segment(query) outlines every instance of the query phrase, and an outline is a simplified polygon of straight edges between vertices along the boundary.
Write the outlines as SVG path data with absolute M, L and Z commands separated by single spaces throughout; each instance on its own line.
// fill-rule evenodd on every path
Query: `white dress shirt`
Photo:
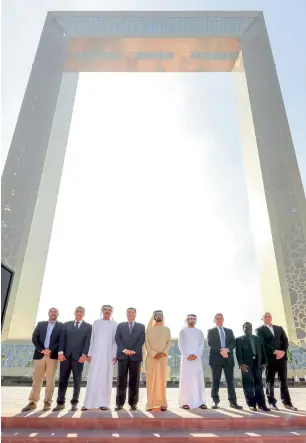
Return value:
M 44 343 L 44 347 L 45 349 L 49 349 L 51 337 L 51 335 L 56 324 L 56 322 L 55 320 L 52 324 L 49 320 L 48 322 L 47 329 L 45 340 Z
M 270 330 L 274 337 L 275 333 L 274 335 L 274 330 L 272 325 L 269 325 L 265 324 L 266 327 Z
M 77 323 L 80 323 L 78 325 L 78 329 L 79 329 L 83 321 L 84 320 L 81 320 Z M 74 323 L 74 327 L 75 327 L 77 322 L 75 319 Z

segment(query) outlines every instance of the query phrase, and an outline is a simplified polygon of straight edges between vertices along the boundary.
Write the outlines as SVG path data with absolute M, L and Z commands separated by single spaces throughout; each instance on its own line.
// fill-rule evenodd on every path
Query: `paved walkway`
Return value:
M 30 387 L 2 387 L 2 416 L 12 416 L 20 413 L 21 409 L 27 404 L 30 391 Z M 177 415 L 188 417 L 191 412 L 185 411 L 179 408 L 177 403 L 178 389 L 174 388 L 167 389 L 168 407 L 168 412 L 173 411 Z M 290 391 L 293 403 L 299 410 L 299 416 L 304 410 L 306 414 L 306 389 L 302 388 L 292 388 Z M 223 409 L 218 411 L 218 416 L 233 414 L 233 416 L 240 415 L 239 412 L 228 408 L 227 394 L 226 389 L 220 389 L 220 395 L 221 401 L 220 405 Z M 144 413 L 146 400 L 146 389 L 141 387 L 140 392 L 139 410 L 135 414 L 140 414 Z M 238 399 L 238 403 L 242 405 L 245 409 L 241 415 L 250 414 L 245 403 L 242 389 L 238 388 L 236 391 Z M 110 418 L 119 416 L 114 411 L 116 390 L 113 388 L 111 406 L 111 411 L 106 412 Z M 289 413 L 282 408 L 279 412 L 273 411 L 272 415 L 280 416 Z M 210 390 L 206 389 L 207 406 L 211 406 Z M 67 395 L 67 410 L 69 407 L 69 400 L 72 394 L 72 388 L 68 388 Z M 81 388 L 80 403 L 82 404 L 85 393 L 85 388 Z M 282 407 L 279 397 L 279 389 L 277 389 L 278 406 Z M 201 411 L 205 414 L 211 414 L 216 411 L 209 410 L 207 411 Z M 130 414 L 127 409 L 121 414 Z M 53 397 L 56 399 L 57 388 Z M 42 401 L 39 405 L 37 412 L 42 405 Z M 41 398 L 43 399 L 43 388 Z M 259 412 L 256 414 L 264 414 Z
M 196 442 L 214 443 L 216 438 L 224 443 L 232 443 L 241 439 L 246 442 L 271 443 L 272 439 L 280 443 L 306 443 L 306 389 L 291 389 L 292 402 L 299 408 L 299 412 L 285 410 L 280 403 L 280 410 L 266 413 L 260 411 L 252 412 L 248 410 L 244 401 L 242 389 L 237 389 L 238 402 L 246 409 L 238 411 L 229 408 L 226 390 L 222 388 L 220 409 L 216 410 L 209 409 L 205 410 L 198 409 L 186 411 L 179 408 L 177 404 L 178 389 L 168 389 L 169 409 L 165 412 L 157 411 L 145 412 L 146 392 L 145 388 L 140 390 L 139 410 L 131 412 L 128 408 L 118 412 L 114 412 L 115 400 L 115 389 L 113 389 L 111 409 L 107 411 L 96 410 L 71 412 L 67 403 L 67 409 L 58 413 L 50 411 L 44 413 L 41 409 L 42 401 L 34 412 L 26 413 L 20 413 L 22 408 L 26 403 L 31 388 L 25 387 L 3 387 L 2 392 L 2 443 L 23 443 L 27 442 L 38 443 L 68 443 L 74 441 L 81 443 L 97 443 L 103 441 L 107 443 L 116 443 L 119 437 L 121 443 L 152 443 L 157 436 L 160 443 L 189 443 Z M 85 389 L 81 389 L 81 404 L 84 397 Z M 207 405 L 210 406 L 209 390 L 207 390 Z M 67 399 L 71 398 L 72 391 L 69 387 Z

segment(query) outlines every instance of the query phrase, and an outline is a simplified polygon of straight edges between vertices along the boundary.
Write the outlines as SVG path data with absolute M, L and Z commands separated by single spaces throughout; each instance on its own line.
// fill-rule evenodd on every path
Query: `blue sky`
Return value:
M 81 74 L 74 111 L 38 317 L 43 319 L 50 303 L 58 305 L 63 320 L 68 320 L 76 304 L 86 304 L 88 320 L 97 318 L 101 303 L 115 304 L 117 320 L 122 320 L 126 304 L 138 306 L 140 320 L 146 322 L 152 309 L 163 307 L 169 324 L 176 336 L 188 310 L 198 313 L 200 327 L 206 330 L 215 311 L 223 311 L 229 324 L 239 333 L 242 323 L 247 320 L 259 323 L 262 308 L 256 262 L 249 222 L 247 195 L 242 164 L 233 79 L 229 74 Z M 296 0 L 291 5 L 286 1 L 146 1 L 106 2 L 88 0 L 86 10 L 263 10 L 305 189 L 306 179 L 306 96 L 305 89 L 306 67 L 306 30 L 305 25 L 306 1 Z M 7 153 L 47 10 L 83 10 L 84 1 L 43 1 L 3 0 L 2 5 L 2 124 L 3 160 Z M 84 263 L 90 263 L 90 273 L 95 274 L 88 294 L 87 279 L 82 274 Z M 174 299 L 180 301 L 174 314 Z M 80 183 L 80 173 L 84 180 Z

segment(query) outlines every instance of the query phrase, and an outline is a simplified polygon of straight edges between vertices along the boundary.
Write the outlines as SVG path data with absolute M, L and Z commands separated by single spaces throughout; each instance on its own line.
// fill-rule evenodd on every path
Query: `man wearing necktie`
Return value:
M 217 409 L 220 401 L 219 394 L 219 389 L 222 372 L 222 369 L 224 371 L 228 393 L 228 399 L 231 407 L 235 409 L 242 409 L 242 407 L 237 404 L 237 401 L 234 384 L 234 365 L 235 365 L 233 352 L 236 344 L 234 335 L 231 329 L 223 328 L 224 319 L 222 313 L 216 314 L 214 319 L 216 326 L 208 331 L 208 344 L 210 348 L 209 361 L 209 365 L 211 366 L 212 374 L 212 383 L 211 396 L 214 403 L 212 407 L 213 409 Z
M 241 370 L 243 388 L 246 401 L 247 404 L 252 411 L 257 411 L 256 407 L 263 411 L 270 411 L 266 404 L 263 388 L 262 377 L 262 371 L 267 362 L 267 358 L 263 341 L 252 333 L 252 323 L 246 322 L 243 326 L 244 335 L 236 339 L 236 355 L 239 366 Z
M 59 411 L 65 408 L 66 393 L 71 372 L 73 376 L 73 397 L 71 401 L 71 410 L 76 412 L 79 399 L 84 362 L 86 361 L 91 339 L 92 326 L 84 321 L 85 311 L 84 307 L 78 306 L 75 311 L 75 321 L 70 321 L 65 323 L 62 331 L 59 346 L 59 354 L 58 358 L 60 362 L 60 373 L 58 394 L 57 401 L 57 405 L 52 411 Z
M 117 328 L 115 339 L 117 346 L 118 373 L 117 380 L 116 412 L 122 410 L 126 400 L 127 382 L 129 378 L 129 391 L 128 400 L 131 410 L 136 410 L 139 397 L 139 387 L 142 357 L 142 351 L 145 339 L 145 327 L 143 324 L 135 322 L 136 316 L 136 308 L 127 308 L 127 322 L 120 323 Z

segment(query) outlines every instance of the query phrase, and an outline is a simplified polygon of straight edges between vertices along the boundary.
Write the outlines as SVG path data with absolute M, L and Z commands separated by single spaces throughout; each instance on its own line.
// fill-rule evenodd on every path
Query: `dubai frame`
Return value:
M 240 116 L 243 154 L 255 248 L 257 255 L 264 309 L 272 312 L 275 322 L 284 325 L 292 342 L 306 344 L 306 203 L 298 166 L 264 19 L 262 12 L 48 12 L 22 105 L 2 178 L 2 262 L 16 272 L 3 330 L 3 338 L 11 340 L 29 340 L 35 323 L 52 228 L 79 74 L 84 71 L 173 72 L 232 72 L 237 80 L 238 109 Z

